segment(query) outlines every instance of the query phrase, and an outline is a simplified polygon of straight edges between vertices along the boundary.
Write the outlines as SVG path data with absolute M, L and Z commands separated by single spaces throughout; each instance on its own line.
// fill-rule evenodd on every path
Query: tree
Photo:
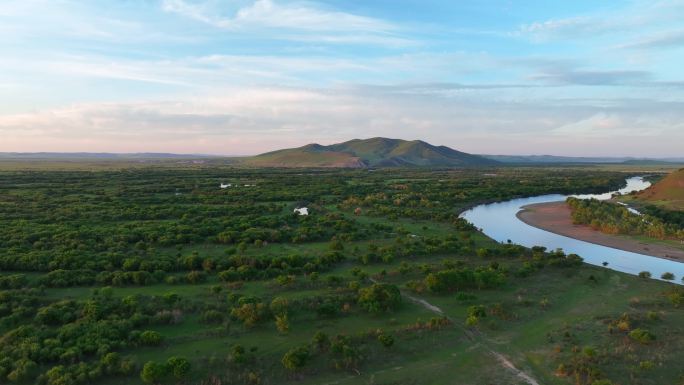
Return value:
M 360 306 L 369 312 L 373 313 L 388 312 L 397 309 L 401 304 L 401 294 L 397 286 L 389 284 L 384 284 L 376 283 L 369 287 L 361 289 L 360 288 L 357 302 L 358 302 Z
M 284 314 L 280 315 L 275 315 L 275 321 L 276 327 L 279 333 L 284 334 L 288 333 L 289 329 L 290 328 L 287 314 Z
M 7 379 L 14 382 L 20 382 L 25 380 L 31 377 L 32 373 L 37 369 L 37 364 L 33 361 L 25 358 L 18 361 L 15 365 L 15 369 L 7 375 Z
M 290 350 L 284 355 L 281 361 L 285 368 L 291 371 L 296 371 L 302 368 L 310 358 L 310 354 L 309 349 L 305 346 L 301 346 Z
M 245 364 L 253 359 L 253 355 L 245 349 L 242 345 L 236 344 L 231 349 L 229 356 L 229 361 L 237 365 L 241 365 Z
M 289 302 L 287 298 L 281 297 L 275 297 L 271 302 L 269 307 L 271 311 L 274 315 L 287 315 L 289 308 Z
M 652 276 L 650 272 L 646 271 L 642 271 L 638 273 L 638 277 L 644 279 L 650 279 Z
M 186 358 L 173 356 L 167 360 L 167 366 L 169 370 L 176 379 L 181 380 L 187 378 L 190 372 L 191 368 L 191 364 Z
M 155 384 L 160 382 L 162 378 L 166 375 L 167 371 L 165 365 L 160 364 L 153 361 L 149 361 L 144 365 L 140 375 L 141 379 L 146 383 L 151 384 Z
M 103 356 L 100 361 L 106 373 L 116 373 L 119 369 L 121 360 L 119 354 L 114 352 L 110 352 Z
M 245 326 L 249 328 L 254 326 L 264 318 L 266 311 L 266 305 L 260 302 L 258 303 L 245 303 L 238 307 L 232 309 L 231 315 L 242 321 Z
M 317 331 L 313 337 L 312 340 L 312 344 L 320 351 L 325 351 L 330 344 L 330 343 L 329 339 L 327 335 L 321 331 Z
M 140 337 L 140 341 L 143 345 L 152 346 L 156 346 L 160 344 L 162 340 L 162 338 L 161 334 L 155 331 L 148 330 L 141 333 L 139 339 Z
M 391 347 L 394 343 L 394 339 L 391 335 L 382 333 L 384 334 L 382 334 L 378 335 L 377 339 L 383 346 L 387 348 Z
M 479 322 L 480 318 L 486 317 L 486 311 L 484 305 L 477 305 L 473 306 L 469 306 L 467 310 L 466 326 L 476 326 Z
M 666 272 L 661 275 L 661 279 L 666 280 L 673 280 L 675 279 L 675 275 L 673 273 L 669 272 Z

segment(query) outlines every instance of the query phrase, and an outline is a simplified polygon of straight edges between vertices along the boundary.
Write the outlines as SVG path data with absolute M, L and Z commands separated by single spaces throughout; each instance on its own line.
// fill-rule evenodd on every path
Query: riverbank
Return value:
M 656 241 L 647 243 L 626 236 L 605 234 L 594 230 L 585 225 L 576 225 L 572 223 L 571 211 L 565 202 L 559 202 L 542 203 L 523 206 L 521 211 L 516 216 L 523 222 L 534 227 L 560 235 L 595 244 L 631 252 L 638 253 L 680 262 L 684 262 L 684 249 L 661 244 Z

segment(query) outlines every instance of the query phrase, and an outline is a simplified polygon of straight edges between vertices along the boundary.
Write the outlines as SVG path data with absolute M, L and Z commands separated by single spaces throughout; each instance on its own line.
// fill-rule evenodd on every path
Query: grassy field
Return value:
M 614 384 L 680 384 L 684 371 L 677 361 L 684 345 L 684 293 L 675 285 L 570 262 L 565 256 L 498 244 L 456 218 L 459 210 L 481 202 L 549 192 L 596 191 L 610 190 L 625 177 L 622 173 L 581 169 L 403 170 L 387 172 L 299 170 L 246 170 L 210 167 L 189 170 L 165 168 L 87 171 L 5 171 L 0 192 L 0 247 L 0 374 L 4 381 L 26 384 L 132 384 L 145 383 L 250 384 L 592 384 L 601 379 Z M 443 291 L 431 286 L 436 277 L 459 273 L 483 277 Z M 374 288 L 397 288 L 400 302 L 373 296 L 377 309 L 365 306 L 363 294 Z M 282 365 L 287 352 L 306 347 L 308 357 L 294 369 Z M 192 370 L 175 379 L 168 358 L 186 358 Z M 251 324 L 236 311 L 260 304 L 266 307 Z M 142 376 L 151 361 L 166 371 L 155 378 Z M 257 186 L 219 190 L 218 183 L 236 181 Z M 312 210 L 309 217 L 294 216 L 291 209 L 304 203 Z M 317 333 L 325 333 L 330 343 L 312 342 Z M 288 303 L 284 314 L 273 305 L 274 300 Z M 276 319 L 286 313 L 286 327 L 278 329 Z M 159 336 L 161 341 L 146 341 L 140 333 Z M 645 340 L 633 331 L 649 331 Z

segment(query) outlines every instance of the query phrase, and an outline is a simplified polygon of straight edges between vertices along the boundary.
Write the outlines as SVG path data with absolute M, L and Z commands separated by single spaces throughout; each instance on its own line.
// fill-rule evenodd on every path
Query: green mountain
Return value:
M 443 167 L 489 165 L 495 165 L 499 162 L 479 156 L 460 152 L 445 146 L 435 146 L 419 140 L 410 141 L 377 137 L 369 139 L 356 139 L 341 143 L 325 146 L 317 144 L 310 144 L 302 147 L 275 151 L 262 154 L 245 160 L 246 164 L 255 166 L 268 167 L 348 167 L 353 168 L 376 167 L 403 167 L 422 166 Z

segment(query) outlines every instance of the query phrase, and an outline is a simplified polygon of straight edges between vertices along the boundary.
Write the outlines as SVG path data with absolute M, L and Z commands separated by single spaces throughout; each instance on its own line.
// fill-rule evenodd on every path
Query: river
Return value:
M 569 196 L 557 194 L 550 194 L 495 203 L 479 205 L 461 214 L 462 217 L 484 232 L 489 237 L 500 242 L 510 241 L 526 247 L 543 246 L 550 250 L 561 248 L 568 254 L 573 253 L 580 255 L 585 262 L 593 265 L 602 266 L 604 262 L 608 263 L 607 268 L 635 275 L 642 271 L 649 271 L 654 278 L 659 278 L 663 272 L 670 272 L 676 275 L 676 283 L 681 283 L 680 279 L 684 276 L 684 263 L 664 259 L 594 244 L 552 233 L 529 225 L 523 222 L 516 216 L 523 206 L 532 204 L 563 201 Z M 586 199 L 593 198 L 603 200 L 610 199 L 615 192 L 624 194 L 634 191 L 639 191 L 649 187 L 650 183 L 639 177 L 627 178 L 627 185 L 622 190 L 599 194 L 573 195 L 579 198 Z

